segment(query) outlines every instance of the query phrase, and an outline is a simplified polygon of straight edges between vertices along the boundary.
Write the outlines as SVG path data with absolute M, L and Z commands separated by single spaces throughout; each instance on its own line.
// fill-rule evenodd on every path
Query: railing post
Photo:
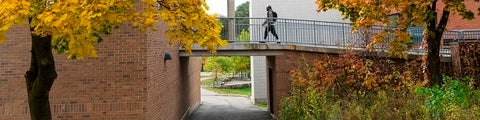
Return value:
M 284 40 L 286 44 L 289 43 L 290 38 L 289 40 L 289 38 L 287 28 L 288 30 L 287 25 L 287 20 L 285 19 L 283 19 L 283 27 L 284 25 L 283 29 L 284 33 L 283 31 L 284 35 L 285 33 L 284 38 L 286 40 Z
M 227 16 L 228 18 L 228 41 L 235 41 L 235 21 L 234 10 L 235 12 L 234 0 L 228 0 L 227 6 L 228 8 Z
M 343 47 L 347 46 L 346 45 L 345 38 L 345 24 L 344 23 L 340 23 L 342 24 L 342 33 Z
M 464 42 L 465 42 L 464 31 L 459 31 L 459 36 L 461 41 Z
M 317 29 L 316 27 L 317 25 L 316 26 L 317 22 L 315 21 L 313 21 L 314 30 L 313 35 L 314 33 L 314 38 L 313 38 L 315 42 L 315 45 L 320 45 L 320 43 L 318 39 L 317 38 L 317 31 L 316 33 Z

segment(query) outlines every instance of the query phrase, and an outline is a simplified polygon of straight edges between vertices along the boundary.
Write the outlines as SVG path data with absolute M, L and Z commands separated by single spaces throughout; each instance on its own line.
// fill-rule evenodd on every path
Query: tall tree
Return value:
M 248 56 L 233 56 L 229 58 L 231 62 L 232 66 L 231 68 L 234 75 L 240 73 L 249 73 L 250 71 L 250 57 Z
M 57 76 L 52 50 L 56 50 L 59 53 L 64 53 L 69 54 L 68 59 L 82 59 L 85 57 L 94 57 L 97 55 L 95 48 L 96 43 L 103 40 L 98 35 L 111 33 L 113 29 L 124 23 L 129 22 L 132 26 L 139 27 L 139 31 L 145 31 L 149 29 L 156 30 L 155 25 L 161 19 L 169 25 L 166 34 L 170 39 L 171 44 L 178 43 L 189 52 L 192 44 L 198 44 L 203 47 L 207 47 L 213 53 L 218 46 L 223 46 L 227 44 L 219 38 L 221 27 L 218 23 L 215 17 L 207 15 L 204 9 L 208 9 L 204 0 L 144 0 L 140 1 L 128 0 L 21 0 L 0 0 L 0 44 L 5 41 L 5 33 L 14 25 L 22 25 L 27 23 L 30 30 L 32 39 L 30 68 L 25 75 L 29 107 L 32 120 L 47 120 L 52 119 L 49 103 L 49 92 Z
M 236 20 L 236 33 L 234 33 L 238 36 L 243 30 L 249 31 L 248 27 L 250 26 L 249 24 L 250 19 L 248 19 L 249 15 L 249 8 L 250 2 L 248 1 L 238 6 L 237 7 L 235 11 L 235 17 L 241 17 L 237 19 Z
M 464 0 L 340 0 L 316 0 L 315 2 L 318 6 L 318 11 L 325 11 L 329 9 L 338 9 L 342 14 L 345 19 L 351 19 L 354 30 L 363 29 L 367 29 L 374 25 L 381 25 L 386 28 L 385 30 L 372 37 L 373 42 L 369 45 L 372 46 L 383 43 L 392 36 L 395 37 L 395 40 L 388 41 L 389 46 L 389 52 L 392 55 L 406 56 L 406 52 L 404 52 L 410 48 L 407 44 L 411 43 L 411 38 L 407 31 L 410 26 L 421 26 L 424 28 L 423 39 L 426 43 L 427 50 L 427 54 L 424 62 L 426 66 L 425 75 L 425 80 L 428 80 L 429 85 L 441 84 L 441 75 L 439 66 L 440 62 L 439 52 L 441 39 L 451 13 L 457 13 L 465 19 L 469 19 L 470 20 L 474 18 L 474 13 L 465 6 Z M 394 14 L 398 14 L 397 18 L 392 19 L 388 16 Z M 396 25 L 395 29 L 388 29 L 392 23 Z M 479 0 L 475 0 L 477 3 Z
M 241 72 L 246 72 L 246 73 L 250 71 L 250 57 L 242 56 L 215 56 L 213 57 L 207 57 L 206 59 L 205 66 L 204 67 L 206 71 L 214 72 L 215 75 L 218 75 L 215 73 L 230 74 L 234 75 Z
M 205 71 L 213 72 L 215 76 L 215 81 L 217 81 L 218 75 L 219 73 L 223 73 L 226 74 L 231 72 L 232 65 L 231 61 L 228 57 L 222 56 L 216 56 L 214 57 L 209 57 L 207 58 L 205 63 L 204 66 Z
M 247 2 L 240 4 L 242 5 L 237 6 L 236 10 L 235 11 L 235 17 L 249 17 L 249 9 L 250 1 L 247 1 Z

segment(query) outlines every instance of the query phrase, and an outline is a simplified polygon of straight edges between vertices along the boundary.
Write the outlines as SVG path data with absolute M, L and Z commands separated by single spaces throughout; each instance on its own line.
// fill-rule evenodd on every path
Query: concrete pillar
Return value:
M 228 40 L 235 40 L 235 19 L 233 19 L 235 16 L 235 4 L 234 0 L 228 0 L 227 5 L 227 17 L 229 18 L 228 21 Z
M 452 64 L 453 72 L 454 75 L 451 77 L 455 77 L 457 79 L 461 79 L 463 76 L 462 72 L 462 68 L 460 52 L 460 47 L 458 43 L 456 43 L 451 46 L 451 60 Z
M 257 103 L 267 103 L 267 69 L 266 56 L 251 56 L 251 73 L 252 93 L 251 100 L 254 104 Z

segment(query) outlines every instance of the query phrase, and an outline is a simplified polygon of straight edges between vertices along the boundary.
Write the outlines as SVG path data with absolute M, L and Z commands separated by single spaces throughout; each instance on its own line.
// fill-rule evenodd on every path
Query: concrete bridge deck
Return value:
M 223 48 L 218 48 L 216 54 L 212 54 L 205 49 L 197 46 L 192 47 L 192 53 L 188 53 L 183 49 L 181 49 L 179 54 L 181 57 L 196 56 L 271 56 L 282 55 L 284 51 L 293 51 L 314 52 L 318 53 L 339 54 L 344 53 L 347 49 L 344 47 L 336 46 L 314 45 L 308 45 L 288 43 L 269 43 L 247 42 L 242 42 L 240 43 L 230 43 L 227 47 Z M 361 55 L 371 56 L 388 57 L 387 51 L 368 52 L 362 48 L 350 48 L 355 52 Z M 426 53 L 423 51 L 412 51 L 414 50 L 408 52 L 410 58 L 419 57 L 424 55 Z M 446 62 L 450 61 L 450 54 L 441 54 L 441 61 Z

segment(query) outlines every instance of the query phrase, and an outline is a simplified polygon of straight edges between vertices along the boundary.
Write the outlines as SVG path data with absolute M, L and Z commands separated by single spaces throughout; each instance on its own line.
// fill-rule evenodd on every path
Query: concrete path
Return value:
M 272 119 L 268 111 L 265 111 L 256 106 L 252 104 L 248 98 L 242 97 L 227 96 L 223 96 L 211 91 L 206 90 L 202 88 L 201 90 L 202 98 L 202 102 L 200 106 L 191 114 L 190 120 L 270 120 Z

